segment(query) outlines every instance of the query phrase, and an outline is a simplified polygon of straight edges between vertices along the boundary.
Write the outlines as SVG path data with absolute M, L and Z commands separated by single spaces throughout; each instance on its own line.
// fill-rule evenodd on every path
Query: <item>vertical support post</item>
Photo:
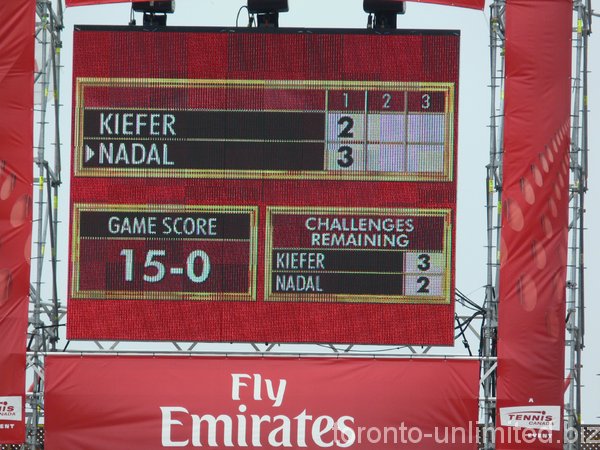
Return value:
M 496 421 L 496 371 L 495 367 L 497 331 L 498 275 L 500 259 L 500 248 L 499 244 L 500 232 L 501 209 L 503 129 L 504 45 L 504 18 L 505 4 L 503 0 L 495 0 L 490 6 L 490 67 L 491 81 L 490 85 L 491 95 L 490 130 L 490 158 L 487 166 L 486 189 L 487 237 L 487 273 L 485 303 L 484 302 L 485 315 L 481 339 L 482 373 L 488 375 L 482 380 L 483 390 L 483 448 L 487 450 L 495 449 L 494 432 Z
M 36 181 L 38 189 L 34 211 L 35 239 L 32 258 L 34 262 L 30 292 L 29 331 L 27 368 L 32 382 L 27 398 L 26 419 L 27 434 L 25 443 L 20 448 L 30 450 L 43 448 L 38 431 L 42 422 L 43 413 L 44 365 L 44 352 L 55 351 L 62 311 L 58 298 L 57 278 L 58 202 L 58 188 L 61 182 L 60 173 L 60 124 L 59 79 L 62 18 L 62 0 L 36 0 L 36 32 L 35 36 L 38 53 L 38 72 L 34 78 L 40 95 L 34 113 L 36 124 L 35 131 L 37 142 L 35 149 Z M 48 125 L 53 120 L 54 137 L 54 163 L 48 163 L 46 149 L 48 145 Z M 50 244 L 51 271 L 48 273 L 44 266 L 48 240 Z M 54 103 L 53 115 L 48 104 L 51 97 Z M 53 4 L 58 4 L 58 15 L 55 11 Z M 48 294 L 47 285 L 52 289 Z
M 576 0 L 574 4 L 575 20 L 573 39 L 572 111 L 570 162 L 570 208 L 569 239 L 566 322 L 566 349 L 565 361 L 566 377 L 569 382 L 565 400 L 564 415 L 565 426 L 571 435 L 565 441 L 565 450 L 581 449 L 581 356 L 584 345 L 584 200 L 587 189 L 588 120 L 587 85 L 588 38 L 590 33 L 591 16 L 588 3 L 581 0 Z M 572 439 L 574 430 L 578 439 Z

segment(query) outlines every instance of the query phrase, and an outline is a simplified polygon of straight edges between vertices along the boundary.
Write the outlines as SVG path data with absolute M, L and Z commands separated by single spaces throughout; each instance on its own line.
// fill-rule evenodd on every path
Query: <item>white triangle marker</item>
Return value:
M 86 163 L 90 161 L 95 155 L 95 152 L 87 145 L 85 145 L 85 161 Z

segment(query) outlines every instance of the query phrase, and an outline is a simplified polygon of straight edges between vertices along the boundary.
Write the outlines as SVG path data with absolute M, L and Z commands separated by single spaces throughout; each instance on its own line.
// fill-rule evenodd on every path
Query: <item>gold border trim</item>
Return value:
M 274 302 L 322 302 L 410 304 L 433 304 L 447 305 L 451 303 L 451 269 L 452 229 L 451 216 L 452 210 L 448 208 L 357 208 L 331 207 L 303 207 L 267 206 L 266 221 L 264 295 L 265 301 Z M 273 293 L 271 283 L 273 272 L 271 256 L 273 249 L 273 232 L 272 217 L 276 214 L 284 214 L 302 215 L 309 214 L 333 214 L 388 215 L 404 215 L 428 217 L 440 217 L 444 218 L 443 252 L 445 265 L 442 275 L 442 295 L 428 297 L 409 295 L 391 295 L 387 296 L 373 295 L 331 294 Z M 357 252 L 363 249 L 350 249 Z
M 82 77 L 76 79 L 75 94 L 74 128 L 74 162 L 73 175 L 79 177 L 138 177 L 159 178 L 254 179 L 351 180 L 358 181 L 452 182 L 454 178 L 454 160 L 455 84 L 448 82 L 395 82 L 355 81 L 301 80 L 244 80 L 200 79 L 136 78 L 112 78 Z M 346 89 L 351 90 L 388 89 L 410 91 L 446 92 L 444 113 L 445 119 L 444 156 L 444 173 L 417 173 L 419 174 L 367 171 L 306 171 L 296 170 L 284 171 L 189 169 L 167 168 L 163 169 L 125 168 L 84 168 L 83 163 L 83 125 L 85 105 L 85 87 L 141 87 L 186 88 L 204 87 L 209 88 L 222 88 L 228 86 L 249 87 L 260 87 L 274 89 Z M 324 156 L 326 161 L 327 152 L 325 147 Z M 326 135 L 323 144 L 327 146 Z
M 177 300 L 228 301 L 256 301 L 258 246 L 258 206 L 252 206 L 174 205 L 170 204 L 160 205 L 146 205 L 134 204 L 130 205 L 114 204 L 74 203 L 72 209 L 72 215 L 71 280 L 70 297 L 76 299 L 115 300 Z M 184 212 L 196 213 L 201 212 L 212 212 L 237 214 L 242 213 L 248 214 L 250 219 L 250 237 L 247 241 L 249 245 L 248 278 L 248 291 L 236 293 L 202 292 L 161 291 L 144 291 L 80 290 L 80 243 L 82 239 L 80 231 L 80 223 L 81 213 L 86 211 L 129 212 L 153 212 L 160 213 L 173 212 L 177 213 Z M 124 238 L 120 240 L 131 240 L 131 238 Z

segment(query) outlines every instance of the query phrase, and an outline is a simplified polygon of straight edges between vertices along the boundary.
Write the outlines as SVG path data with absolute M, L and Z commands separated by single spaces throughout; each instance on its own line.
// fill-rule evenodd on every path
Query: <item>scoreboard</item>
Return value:
M 170 29 L 152 33 L 134 28 L 78 27 L 75 32 L 71 228 L 68 335 L 72 339 L 99 339 L 294 342 L 449 345 L 453 344 L 454 236 L 456 193 L 456 146 L 459 33 L 452 31 L 399 31 L 381 35 L 373 31 Z

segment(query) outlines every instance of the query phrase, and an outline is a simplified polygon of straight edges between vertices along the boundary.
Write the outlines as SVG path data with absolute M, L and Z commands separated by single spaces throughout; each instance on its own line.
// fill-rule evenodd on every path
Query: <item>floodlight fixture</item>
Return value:
M 370 15 L 368 27 L 378 29 L 397 29 L 397 14 L 404 14 L 406 10 L 405 2 L 396 0 L 364 0 L 363 5 L 364 11 L 374 16 L 374 24 Z
M 247 5 L 249 14 L 257 14 L 257 27 L 278 28 L 279 26 L 279 13 L 285 12 L 289 12 L 288 0 L 249 0 Z
M 175 0 L 153 0 L 155 1 L 135 2 L 132 3 L 132 11 L 137 12 L 143 12 L 143 26 L 147 27 L 166 26 L 167 20 L 167 14 L 172 14 L 175 9 Z

